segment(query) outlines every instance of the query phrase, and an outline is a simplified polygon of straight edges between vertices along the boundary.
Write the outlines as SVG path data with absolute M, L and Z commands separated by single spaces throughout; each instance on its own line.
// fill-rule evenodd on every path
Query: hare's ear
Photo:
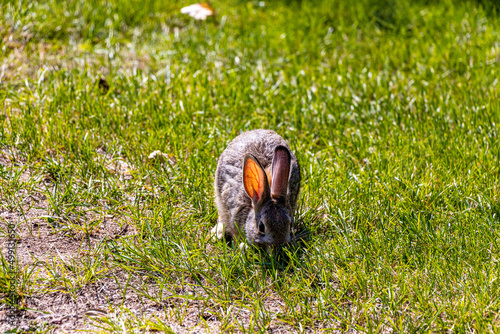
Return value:
M 261 205 L 269 196 L 269 186 L 265 171 L 264 170 L 257 159 L 253 156 L 249 154 L 245 156 L 243 170 L 243 181 L 245 190 L 249 197 L 251 198 L 254 205 Z
M 287 194 L 288 184 L 290 171 L 291 157 L 290 151 L 286 147 L 282 146 L 277 146 L 273 157 L 271 175 L 272 175 L 271 188 L 271 198 L 286 198 Z

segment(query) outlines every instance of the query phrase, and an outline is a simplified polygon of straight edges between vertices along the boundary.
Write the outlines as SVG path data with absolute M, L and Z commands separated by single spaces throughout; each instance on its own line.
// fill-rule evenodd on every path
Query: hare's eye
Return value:
M 265 226 L 263 222 L 260 222 L 259 225 L 259 233 L 261 234 L 265 234 Z

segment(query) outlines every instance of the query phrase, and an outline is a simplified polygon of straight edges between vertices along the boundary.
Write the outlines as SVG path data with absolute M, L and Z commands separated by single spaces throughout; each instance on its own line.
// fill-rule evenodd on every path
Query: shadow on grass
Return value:
M 293 269 L 302 262 L 304 254 L 304 250 L 308 248 L 308 241 L 310 240 L 311 232 L 310 228 L 300 228 L 295 234 L 292 242 L 280 246 L 272 249 L 269 254 L 264 248 L 256 246 L 252 246 L 247 249 L 248 255 L 255 255 L 255 257 L 251 256 L 247 256 L 248 261 L 261 267 L 265 271 L 293 272 Z M 227 247 L 235 248 L 239 246 L 239 242 L 227 233 L 221 241 L 226 243 Z
M 305 250 L 308 248 L 308 243 L 311 233 L 311 229 L 305 228 L 300 230 L 296 233 L 292 242 L 283 245 L 277 248 L 272 249 L 270 253 L 261 248 L 254 247 L 254 250 L 259 254 L 259 260 L 255 263 L 258 265 L 265 271 L 270 273 L 276 271 L 289 273 L 293 273 L 295 269 L 300 266 L 303 262 Z

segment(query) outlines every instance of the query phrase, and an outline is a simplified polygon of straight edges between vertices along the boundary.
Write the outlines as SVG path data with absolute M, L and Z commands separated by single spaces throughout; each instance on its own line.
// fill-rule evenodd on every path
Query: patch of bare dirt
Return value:
M 121 319 L 132 314 L 139 319 L 160 319 L 178 333 L 191 333 L 200 320 L 199 309 L 194 302 L 189 305 L 182 324 L 166 319 L 167 309 L 175 308 L 176 303 L 169 302 L 161 305 L 141 296 L 133 287 L 144 285 L 140 277 L 130 277 L 126 272 L 119 270 L 107 273 L 94 282 L 71 289 L 64 286 L 54 286 L 46 283 L 51 280 L 57 284 L 58 280 L 52 278 L 44 264 L 48 264 L 57 269 L 58 265 L 68 264 L 93 256 L 93 251 L 98 244 L 122 237 L 132 236 L 136 233 L 128 224 L 108 215 L 97 229 L 90 234 L 76 233 L 69 233 L 56 217 L 51 216 L 47 199 L 40 193 L 29 193 L 22 188 L 17 195 L 23 204 L 23 211 L 0 210 L 0 230 L 7 231 L 7 222 L 16 224 L 16 254 L 19 267 L 23 272 L 27 269 L 36 271 L 37 275 L 30 276 L 29 280 L 41 281 L 41 289 L 38 283 L 30 282 L 35 287 L 21 302 L 25 309 L 17 318 L 19 327 L 29 331 L 40 327 L 55 332 L 70 333 L 79 330 L 96 330 L 95 321 L 90 320 L 104 316 L 113 319 Z M 10 328 L 5 317 L 5 305 L 0 305 L 0 332 Z M 14 159 L 5 154 L 0 154 L 0 164 L 9 167 Z M 3 255 L 7 257 L 7 244 L 10 240 L 4 236 L 0 242 Z M 20 178 L 23 182 L 30 179 L 29 170 L 24 170 Z M 208 314 L 206 322 L 213 328 L 217 333 L 217 326 Z M 85 219 L 95 219 L 93 211 L 85 214 Z M 123 289 L 128 283 L 131 288 Z M 60 274 L 72 274 L 68 271 Z

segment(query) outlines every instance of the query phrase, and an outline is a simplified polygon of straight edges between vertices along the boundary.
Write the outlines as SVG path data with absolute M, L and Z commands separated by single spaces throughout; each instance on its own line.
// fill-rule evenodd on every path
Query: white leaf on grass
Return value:
M 158 160 L 161 162 L 167 162 L 167 161 L 171 164 L 169 165 L 174 165 L 176 164 L 176 160 L 175 157 L 171 154 L 167 154 L 162 152 L 158 150 L 154 150 L 148 157 L 148 159 L 153 160 Z
M 212 16 L 216 13 L 215 12 L 213 8 L 207 3 L 201 3 L 199 4 L 195 4 L 184 7 L 181 9 L 181 13 L 186 14 L 196 19 L 197 20 L 206 20 L 207 17 Z

